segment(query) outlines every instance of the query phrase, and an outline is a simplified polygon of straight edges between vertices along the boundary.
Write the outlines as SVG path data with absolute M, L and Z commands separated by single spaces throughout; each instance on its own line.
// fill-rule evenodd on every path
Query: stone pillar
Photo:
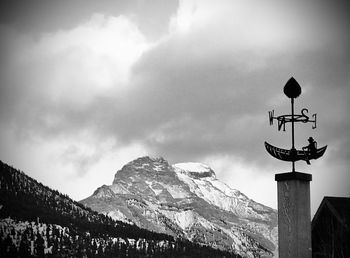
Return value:
M 312 179 L 312 175 L 298 172 L 291 172 L 287 173 L 275 174 L 275 180 L 277 181 L 278 195 L 278 230 L 279 258 L 312 258 L 311 241 L 311 222 L 310 199 L 310 182 Z

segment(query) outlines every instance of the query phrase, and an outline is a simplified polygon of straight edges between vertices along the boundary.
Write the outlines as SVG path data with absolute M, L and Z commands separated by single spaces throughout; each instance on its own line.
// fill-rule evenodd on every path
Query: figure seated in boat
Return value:
M 305 160 L 309 166 L 311 164 L 309 160 L 310 159 L 311 159 L 317 155 L 317 142 L 311 137 L 309 137 L 308 142 L 309 140 L 309 145 L 302 148 L 303 151 L 305 152 L 306 160 Z

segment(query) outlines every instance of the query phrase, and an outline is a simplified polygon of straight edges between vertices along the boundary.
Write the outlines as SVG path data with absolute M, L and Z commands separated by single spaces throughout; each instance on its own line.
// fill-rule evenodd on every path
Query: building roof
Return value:
M 350 197 L 332 197 L 326 196 L 322 201 L 312 221 L 312 227 L 313 227 L 321 213 L 322 209 L 328 208 L 329 210 L 338 221 L 341 224 L 348 230 L 350 230 Z

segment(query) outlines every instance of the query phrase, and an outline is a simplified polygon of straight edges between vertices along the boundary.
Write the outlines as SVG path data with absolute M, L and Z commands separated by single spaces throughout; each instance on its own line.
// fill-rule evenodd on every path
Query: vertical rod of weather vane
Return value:
M 292 120 L 292 148 L 293 156 L 295 151 L 294 136 L 294 98 L 291 98 L 291 104 Z M 295 161 L 293 161 L 292 164 L 292 172 L 295 172 Z

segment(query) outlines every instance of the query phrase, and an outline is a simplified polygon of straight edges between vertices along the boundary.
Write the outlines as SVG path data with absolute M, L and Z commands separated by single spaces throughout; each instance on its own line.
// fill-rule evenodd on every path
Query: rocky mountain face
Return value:
M 182 163 L 171 165 L 163 158 L 141 157 L 127 164 L 115 174 L 112 185 L 104 185 L 100 187 L 89 197 L 80 202 L 99 212 L 109 215 L 113 218 L 127 222 L 152 231 L 169 234 L 175 237 L 184 238 L 196 243 L 205 244 L 220 249 L 233 251 L 244 257 L 271 257 L 276 252 L 277 242 L 277 211 L 252 200 L 239 191 L 231 188 L 217 179 L 214 171 L 208 166 L 198 163 Z

